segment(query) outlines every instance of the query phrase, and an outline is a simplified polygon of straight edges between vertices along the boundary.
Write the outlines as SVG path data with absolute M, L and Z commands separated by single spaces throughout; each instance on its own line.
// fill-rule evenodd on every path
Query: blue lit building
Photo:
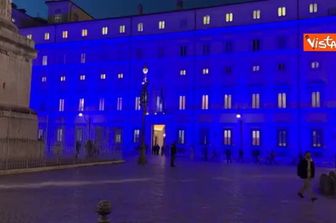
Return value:
M 31 100 L 31 106 L 39 115 L 39 136 L 45 140 L 47 152 L 57 141 L 62 144 L 67 154 L 73 154 L 76 141 L 86 141 L 91 138 L 101 150 L 121 149 L 126 154 L 134 154 L 141 134 L 141 117 L 140 98 L 144 67 L 148 67 L 149 99 L 148 113 L 146 117 L 146 142 L 149 146 L 155 143 L 169 145 L 176 141 L 181 150 L 201 156 L 205 146 L 209 152 L 223 154 L 226 148 L 231 148 L 235 156 L 241 147 L 248 157 L 254 149 L 260 149 L 262 156 L 274 151 L 283 157 L 296 157 L 300 151 L 310 150 L 322 157 L 334 156 L 336 145 L 336 100 L 334 60 L 334 53 L 303 52 L 303 33 L 336 33 L 336 2 L 332 0 L 268 0 L 188 10 L 179 10 L 171 12 L 118 18 L 61 23 L 38 27 L 20 29 L 21 33 L 35 41 L 39 57 L 34 61 Z M 49 9 L 49 19 L 62 22 L 61 17 Z

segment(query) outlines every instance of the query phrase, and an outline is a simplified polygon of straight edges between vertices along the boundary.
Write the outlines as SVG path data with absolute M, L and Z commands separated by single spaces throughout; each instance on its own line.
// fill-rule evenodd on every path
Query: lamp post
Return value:
M 148 69 L 145 65 L 142 70 L 143 74 L 143 78 L 141 90 L 141 95 L 140 100 L 142 112 L 142 122 L 141 141 L 140 154 L 138 160 L 138 164 L 141 165 L 145 165 L 147 162 L 145 154 L 146 149 L 145 140 L 146 120 L 146 116 L 148 113 L 147 109 L 148 103 L 148 84 L 147 75 L 149 70 Z
M 240 151 L 243 151 L 243 123 L 242 116 L 239 112 L 237 115 L 236 113 L 236 117 L 239 123 L 240 140 L 240 145 L 239 147 Z

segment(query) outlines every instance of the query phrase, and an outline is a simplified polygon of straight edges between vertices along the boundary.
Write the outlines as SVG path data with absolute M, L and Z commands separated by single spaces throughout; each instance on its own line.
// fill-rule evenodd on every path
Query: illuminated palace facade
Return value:
M 260 149 L 262 156 L 274 151 L 283 157 L 296 157 L 300 151 L 311 150 L 321 157 L 329 157 L 336 152 L 336 92 L 335 53 L 303 52 L 303 33 L 331 33 L 336 31 L 336 0 L 268 0 L 188 10 L 178 10 L 172 12 L 106 19 L 52 24 L 41 27 L 22 28 L 20 32 L 35 41 L 38 54 L 33 66 L 31 106 L 39 115 L 39 136 L 46 143 L 46 151 L 50 151 L 57 142 L 63 146 L 65 154 L 74 154 L 76 140 L 84 143 L 89 139 L 93 140 L 99 149 L 106 151 L 121 149 L 125 155 L 135 153 L 140 141 L 142 128 L 141 93 L 144 67 L 148 67 L 148 111 L 145 130 L 146 144 L 150 146 L 155 143 L 169 145 L 174 142 L 178 142 L 178 148 L 187 152 L 192 151 L 195 156 L 201 156 L 204 147 L 211 153 L 223 154 L 226 148 L 231 148 L 235 156 L 241 147 L 249 157 L 254 149 Z

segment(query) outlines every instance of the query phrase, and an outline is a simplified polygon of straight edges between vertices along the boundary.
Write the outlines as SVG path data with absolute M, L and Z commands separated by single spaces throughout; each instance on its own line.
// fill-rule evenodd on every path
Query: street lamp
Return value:
M 141 90 L 141 96 L 140 100 L 142 112 L 142 123 L 141 140 L 140 157 L 139 155 L 138 164 L 141 165 L 145 165 L 147 162 L 145 154 L 146 149 L 145 140 L 146 120 L 146 116 L 149 114 L 147 110 L 148 102 L 148 84 L 147 75 L 149 71 L 150 70 L 146 67 L 148 66 L 144 66 L 142 70 L 143 74 L 143 78 Z

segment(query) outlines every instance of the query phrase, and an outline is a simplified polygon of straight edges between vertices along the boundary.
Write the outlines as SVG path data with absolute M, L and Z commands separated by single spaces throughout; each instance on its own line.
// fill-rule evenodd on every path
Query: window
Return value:
M 318 4 L 316 3 L 312 3 L 310 4 L 309 5 L 309 13 L 317 13 L 318 11 Z
M 103 29 L 100 31 L 102 31 L 102 35 L 107 35 L 108 33 L 108 27 L 106 26 L 101 28 Z
M 252 146 L 259 146 L 261 145 L 260 134 L 260 130 L 252 130 Z
M 44 40 L 49 40 L 50 38 L 50 33 L 45 33 L 44 36 Z
M 284 63 L 280 63 L 279 65 L 278 63 L 278 71 L 285 71 L 286 69 L 286 67 Z
M 224 94 L 224 109 L 231 109 L 232 107 L 232 95 L 230 94 Z
M 186 108 L 186 96 L 179 96 L 179 110 L 185 110 Z
M 84 111 L 85 102 L 84 98 L 80 98 L 79 100 L 78 111 Z
M 224 51 L 227 53 L 229 53 L 233 51 L 233 42 L 230 40 L 229 40 L 225 42 L 224 45 Z
M 205 15 L 207 16 L 203 16 L 203 25 L 209 25 L 211 21 L 211 19 L 210 15 Z
M 42 59 L 42 64 L 43 66 L 47 66 L 48 64 L 48 56 L 43 56 Z
M 210 54 L 210 45 L 208 44 L 204 44 L 203 47 L 203 55 L 206 56 Z
M 143 23 L 138 23 L 137 26 L 137 31 L 139 32 L 143 32 L 144 28 L 144 27 Z
M 318 91 L 314 91 L 316 92 L 312 92 L 311 97 L 311 106 L 314 108 L 320 108 L 321 104 L 320 99 L 320 92 Z
M 63 142 L 63 129 L 62 128 L 58 128 L 57 131 L 57 142 L 59 143 Z
M 179 129 L 178 132 L 178 144 L 185 144 L 185 130 Z
M 253 10 L 253 19 L 256 20 L 261 18 L 261 10 L 257 9 L 259 10 Z
M 68 31 L 62 31 L 62 37 L 63 39 L 67 39 L 68 37 Z
M 60 76 L 60 80 L 61 82 L 65 82 L 66 81 L 66 77 L 67 76 L 64 75 Z
M 161 30 L 165 29 L 165 26 L 166 24 L 164 20 L 160 21 L 159 22 L 159 30 Z
M 57 23 L 61 23 L 63 19 L 62 18 L 62 14 L 56 14 L 54 17 L 54 22 Z
M 116 128 L 115 133 L 114 139 L 116 144 L 121 144 L 122 140 L 122 133 L 121 129 L 117 129 Z
M 133 142 L 135 143 L 139 143 L 140 137 L 140 130 L 139 129 L 135 129 L 133 133 Z
M 64 110 L 64 99 L 59 99 L 59 109 L 58 107 L 59 112 L 63 112 Z
M 79 79 L 82 81 L 84 81 L 86 79 L 86 75 L 80 75 Z
M 119 28 L 119 33 L 125 33 L 126 31 L 126 26 L 124 25 L 120 25 Z
M 38 140 L 43 140 L 44 138 L 44 130 L 42 129 L 38 129 Z
M 259 109 L 260 107 L 260 94 L 258 93 L 253 93 L 252 96 L 252 109 Z
M 278 48 L 281 49 L 285 49 L 287 46 L 287 38 L 285 36 L 281 36 L 277 38 Z
M 315 148 L 321 148 L 323 144 L 322 140 L 323 136 L 322 131 L 317 129 L 313 129 L 312 132 L 312 147 Z
M 180 46 L 180 56 L 185 57 L 183 56 L 187 56 L 187 46 Z
M 46 76 L 42 76 L 41 81 L 42 82 L 46 82 L 47 81 L 47 77 Z
M 225 20 L 227 22 L 233 22 L 233 14 L 231 11 L 230 13 L 226 13 Z
M 318 61 L 314 61 L 312 62 L 311 63 L 311 69 L 317 69 L 321 66 L 320 65 Z
M 260 50 L 260 40 L 258 39 L 254 39 L 252 42 L 252 51 L 255 52 Z
M 137 111 L 141 110 L 141 98 L 140 97 L 136 97 L 135 100 L 135 110 Z
M 209 68 L 203 68 L 202 71 L 203 76 L 204 75 L 208 75 L 209 73 Z
M 278 130 L 277 135 L 277 143 L 278 147 L 287 147 L 287 130 L 286 130 L 280 129 L 282 130 Z
M 122 111 L 122 97 L 118 97 L 117 100 L 117 111 Z
M 99 101 L 99 111 L 104 111 L 105 109 L 105 99 L 104 98 L 100 98 Z
M 227 66 L 225 67 L 224 68 L 224 72 L 227 74 L 232 74 L 232 67 L 231 66 Z
M 156 96 L 156 112 L 163 112 L 163 100 L 162 96 Z
M 279 108 L 283 109 L 287 107 L 287 100 L 286 93 L 281 92 L 283 93 L 278 93 L 278 108 Z
M 208 110 L 209 106 L 208 108 L 209 96 L 207 95 L 202 95 L 202 110 Z
M 231 146 L 232 144 L 232 130 L 230 129 L 224 129 L 224 138 L 223 136 L 224 141 L 224 145 L 227 146 Z
M 180 74 L 181 76 L 185 76 L 187 73 L 188 72 L 184 69 L 182 69 L 181 71 L 180 69 Z
M 32 34 L 28 34 L 26 35 L 27 39 L 33 40 L 31 39 L 33 38 Z
M 101 74 L 100 77 L 101 80 L 105 80 L 106 78 L 106 74 Z
M 86 37 L 88 34 L 88 30 L 86 29 L 82 29 L 81 35 L 83 36 L 81 37 Z
M 123 79 L 124 75 L 123 73 L 118 73 L 117 76 L 118 79 Z
M 253 65 L 252 67 L 252 71 L 255 72 L 259 72 L 260 70 L 260 65 Z
M 86 62 L 86 54 L 85 53 L 81 53 L 80 59 L 80 63 L 83 64 L 87 63 Z
M 282 17 L 286 16 L 286 7 L 278 7 L 278 17 Z

